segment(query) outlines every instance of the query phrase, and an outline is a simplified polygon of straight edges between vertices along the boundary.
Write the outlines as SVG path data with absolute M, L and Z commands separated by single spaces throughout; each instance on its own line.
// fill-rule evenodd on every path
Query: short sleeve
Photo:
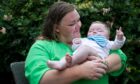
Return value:
M 43 47 L 46 46 L 47 43 L 45 43 L 42 41 L 38 41 L 34 43 L 29 52 L 25 62 L 25 74 L 30 83 L 31 84 L 39 84 L 39 82 L 44 73 L 50 69 L 51 68 L 48 68 L 46 63 L 49 58 L 50 60 L 50 55 L 47 53 L 51 52 L 47 50 L 51 50 L 49 49 L 49 45 L 48 43 L 48 48 Z
M 124 70 L 125 68 L 126 70 L 127 63 L 126 65 L 127 57 L 120 49 L 118 50 L 111 50 L 110 54 L 114 53 L 118 54 L 121 60 L 122 66 L 119 70 L 115 71 L 110 73 L 110 75 L 115 76 L 119 76 Z

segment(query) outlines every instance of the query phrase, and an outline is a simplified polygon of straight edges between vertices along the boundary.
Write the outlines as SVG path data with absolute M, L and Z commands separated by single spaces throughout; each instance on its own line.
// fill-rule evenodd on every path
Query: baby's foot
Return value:
M 71 66 L 72 61 L 72 57 L 68 54 L 67 53 L 65 58 L 67 63 L 67 67 Z

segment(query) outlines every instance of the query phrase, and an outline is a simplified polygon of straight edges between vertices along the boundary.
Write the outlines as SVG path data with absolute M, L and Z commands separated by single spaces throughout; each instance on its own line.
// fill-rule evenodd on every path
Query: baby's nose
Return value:
M 95 31 L 93 31 L 93 34 L 97 34 L 97 32 Z

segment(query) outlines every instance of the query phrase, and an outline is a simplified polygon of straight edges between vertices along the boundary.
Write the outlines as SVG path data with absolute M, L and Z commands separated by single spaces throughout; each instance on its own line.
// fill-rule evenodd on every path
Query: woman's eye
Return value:
M 76 24 L 70 24 L 67 26 L 74 26 Z

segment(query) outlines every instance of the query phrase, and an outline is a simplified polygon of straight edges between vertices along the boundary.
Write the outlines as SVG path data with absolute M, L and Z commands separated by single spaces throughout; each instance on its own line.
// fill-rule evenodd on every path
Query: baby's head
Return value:
M 110 28 L 107 26 L 108 25 L 104 23 L 99 21 L 95 21 L 94 23 L 93 21 L 89 28 L 88 32 L 88 36 L 96 35 L 100 35 L 105 36 L 108 40 L 109 38 L 110 32 Z

